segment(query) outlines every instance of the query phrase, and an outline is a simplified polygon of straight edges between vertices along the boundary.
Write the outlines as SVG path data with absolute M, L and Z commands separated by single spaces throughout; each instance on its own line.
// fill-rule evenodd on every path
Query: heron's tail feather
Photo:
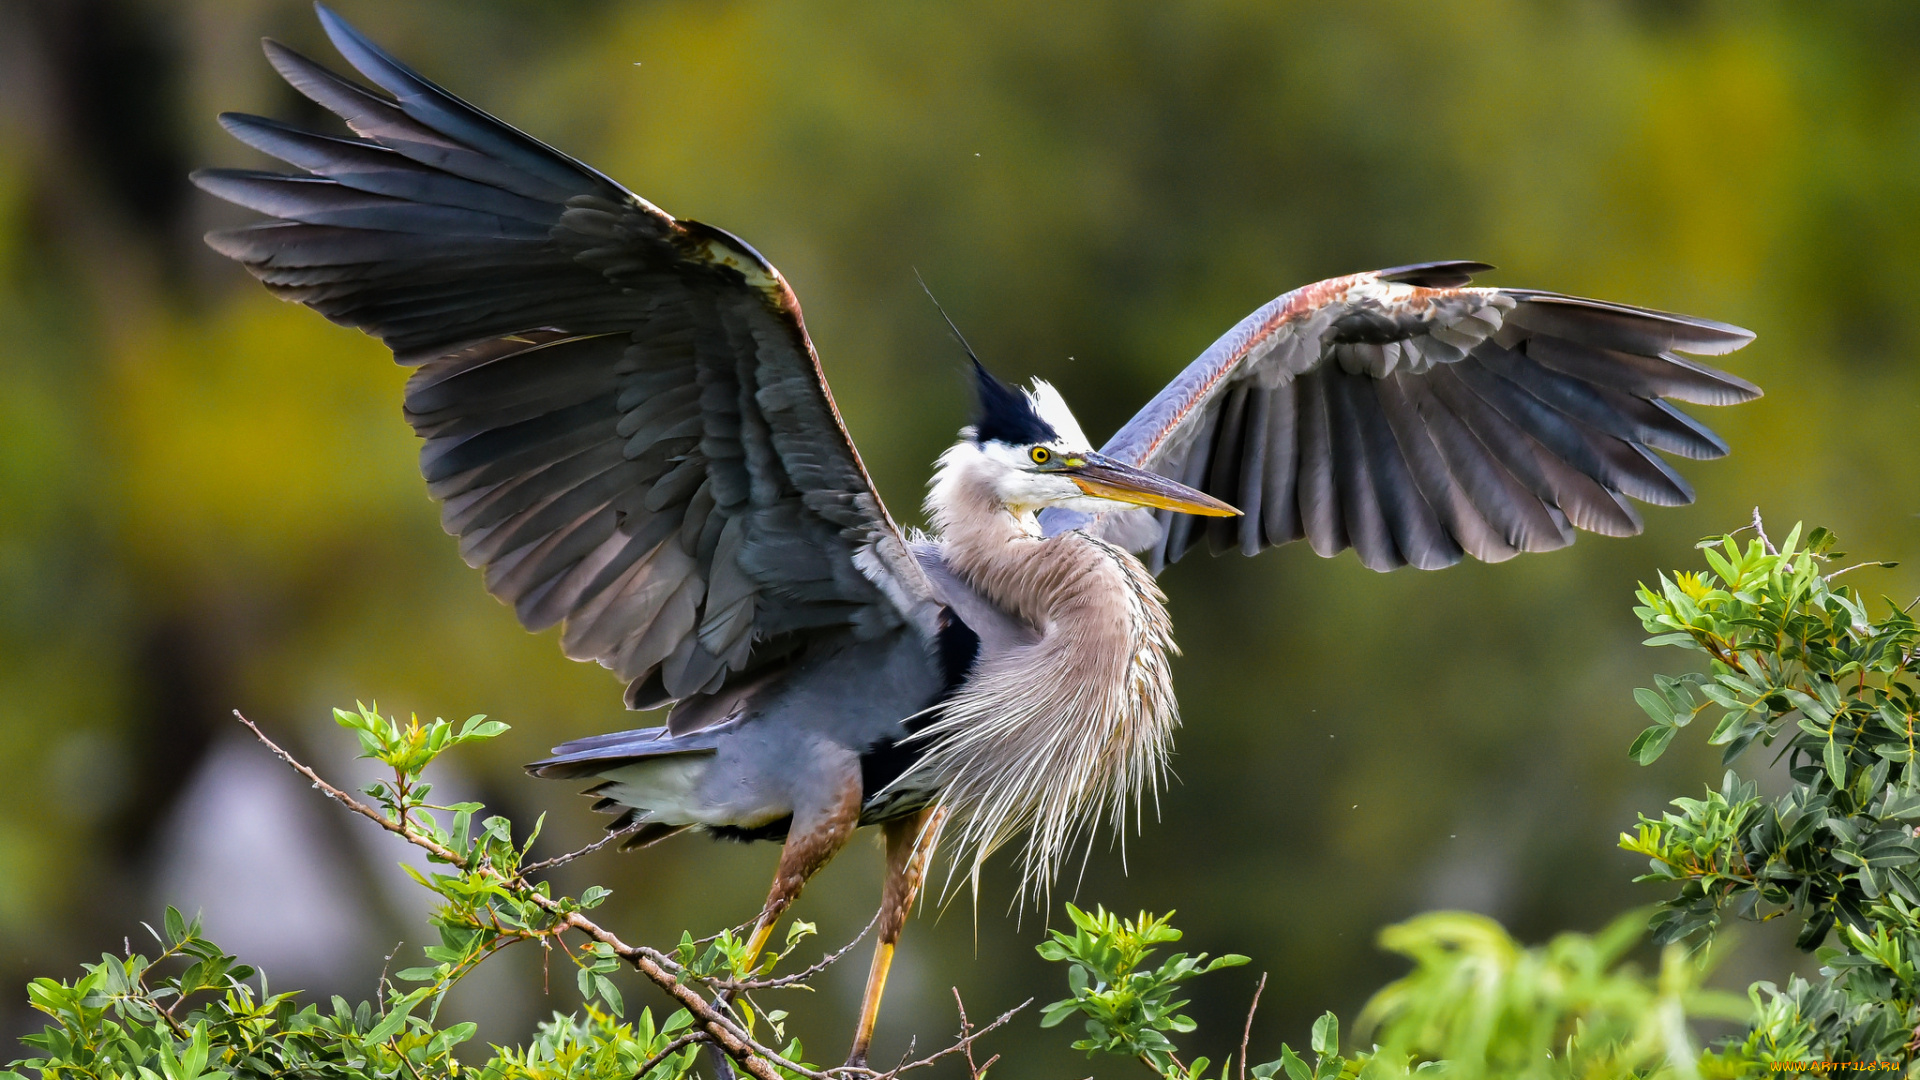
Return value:
M 552 779 L 576 779 L 602 775 L 625 764 L 678 755 L 711 755 L 717 744 L 710 731 L 697 731 L 675 737 L 666 727 L 652 727 L 589 736 L 567 742 L 554 748 L 550 757 L 527 764 L 525 769 L 534 776 Z

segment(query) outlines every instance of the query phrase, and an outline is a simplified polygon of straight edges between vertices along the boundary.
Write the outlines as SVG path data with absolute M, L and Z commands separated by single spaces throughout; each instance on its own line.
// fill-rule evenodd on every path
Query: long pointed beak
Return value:
M 1089 454 L 1084 463 L 1061 470 L 1082 490 L 1091 496 L 1143 506 L 1168 509 L 1201 516 L 1224 517 L 1239 516 L 1241 511 L 1214 497 L 1146 470 L 1141 470 L 1100 454 Z

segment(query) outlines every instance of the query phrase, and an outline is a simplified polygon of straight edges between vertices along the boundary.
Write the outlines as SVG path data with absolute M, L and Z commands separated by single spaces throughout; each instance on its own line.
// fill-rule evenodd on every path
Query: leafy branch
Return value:
M 1709 941 L 1726 915 L 1749 919 L 1800 918 L 1797 944 L 1821 957 L 1823 982 L 1792 979 L 1784 991 L 1765 982 L 1752 988 L 1755 1022 L 1738 1052 L 1758 1060 L 1911 1060 L 1920 1046 L 1920 984 L 1912 959 L 1920 949 L 1920 772 L 1915 736 L 1920 696 L 1913 669 L 1920 633 L 1907 608 L 1886 600 L 1879 611 L 1839 576 L 1876 562 L 1829 569 L 1844 558 L 1828 530 L 1794 527 L 1779 545 L 1772 544 L 1756 511 L 1755 538 L 1743 546 L 1731 536 L 1701 542 L 1705 571 L 1679 571 L 1637 591 L 1649 646 L 1676 646 L 1705 655 L 1708 670 L 1656 678 L 1656 688 L 1636 691 L 1636 700 L 1653 721 L 1629 751 L 1645 764 L 1660 756 L 1677 731 L 1710 709 L 1720 713 L 1708 744 L 1723 746 L 1723 763 L 1731 767 L 1751 746 L 1778 746 L 1792 782 L 1788 792 L 1769 800 L 1733 771 L 1702 799 L 1676 799 L 1659 819 L 1644 817 L 1619 846 L 1649 859 L 1649 871 L 1638 880 L 1677 884 L 1652 923 L 1658 942 Z
M 888 1080 L 956 1053 L 971 1055 L 975 1040 L 1007 1024 L 1019 1007 L 976 1029 L 963 1018 L 959 1040 L 932 1055 L 882 1071 L 860 1068 L 822 1069 L 804 1062 L 800 1041 L 785 1038 L 783 1011 L 761 1009 L 750 992 L 801 986 L 846 954 L 860 938 L 794 975 L 772 974 L 815 931 L 810 923 L 792 923 L 782 950 L 768 957 L 750 958 L 744 936 L 730 929 L 700 941 L 686 933 L 672 952 L 628 943 L 586 914 L 605 902 L 610 890 L 591 885 L 576 896 L 557 895 L 533 875 L 601 847 L 615 837 L 549 860 L 527 860 L 541 823 L 518 841 L 506 817 L 485 816 L 480 803 L 435 804 L 423 773 L 441 753 L 502 735 L 507 726 L 476 716 L 461 724 L 391 719 L 366 706 L 335 711 L 335 721 L 355 734 L 364 756 L 386 764 L 391 774 L 356 795 L 327 781 L 243 716 L 234 714 L 267 748 L 326 797 L 426 852 L 430 869 L 406 871 L 441 900 L 430 916 L 440 940 L 422 950 L 427 962 L 381 980 L 381 1000 L 352 1006 L 336 996 L 329 1011 L 248 982 L 257 974 L 204 938 L 199 924 L 168 908 L 157 957 L 106 955 L 73 982 L 38 978 L 29 988 L 29 1001 L 55 1022 L 25 1042 L 37 1055 L 12 1064 L 52 1077 L 206 1080 L 223 1076 L 386 1078 L 408 1080 L 473 1075 L 488 1080 L 563 1077 L 686 1080 L 701 1046 L 715 1046 L 755 1080 Z M 584 1007 L 578 1016 L 555 1014 L 525 1047 L 497 1048 L 483 1065 L 464 1065 L 453 1052 L 477 1031 L 470 1022 L 439 1027 L 438 1012 L 450 989 L 500 950 L 525 941 L 573 962 Z M 637 971 L 670 996 L 676 1010 L 659 1024 L 647 1008 L 631 1021 L 612 975 L 624 967 Z M 184 969 L 156 978 L 155 969 L 171 961 Z M 0 1080 L 23 1080 L 10 1070 Z
M 1283 1043 L 1277 1059 L 1250 1064 L 1251 1011 L 1241 1042 L 1239 1072 L 1259 1080 L 1382 1080 L 1436 1069 L 1451 1080 L 1683 1075 L 1701 1055 L 1686 1033 L 1688 1017 L 1748 1018 L 1748 1001 L 1700 987 L 1708 969 L 1680 946 L 1666 948 L 1656 975 L 1641 975 L 1624 957 L 1644 932 L 1645 913 L 1630 913 L 1596 935 L 1562 934 L 1544 947 L 1524 948 L 1484 916 L 1440 911 L 1383 930 L 1381 945 L 1412 960 L 1412 972 L 1376 993 L 1360 1015 L 1358 1028 L 1372 1042 L 1343 1055 L 1339 1019 L 1330 1011 L 1313 1022 L 1306 1055 Z M 1134 1057 L 1164 1080 L 1204 1080 L 1213 1066 L 1204 1056 L 1183 1064 L 1166 1033 L 1189 1033 L 1194 1022 L 1178 1012 L 1177 987 L 1193 977 L 1244 961 L 1241 957 L 1172 956 L 1158 966 L 1146 966 L 1153 945 L 1180 939 L 1163 915 L 1124 920 L 1098 909 L 1090 914 L 1068 905 L 1076 933 L 1055 932 L 1039 951 L 1048 959 L 1066 962 L 1072 996 L 1048 1005 L 1041 1021 L 1050 1027 L 1078 1014 L 1089 1032 L 1074 1048 Z M 1235 1074 L 1231 1055 L 1223 1060 L 1213 1080 L 1227 1080 Z

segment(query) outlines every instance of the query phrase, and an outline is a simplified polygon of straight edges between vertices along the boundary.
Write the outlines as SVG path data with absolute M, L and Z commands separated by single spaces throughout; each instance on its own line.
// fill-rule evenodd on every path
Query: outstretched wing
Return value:
M 1707 320 L 1539 291 L 1469 287 L 1485 263 L 1451 262 L 1395 268 L 1323 281 L 1281 296 L 1248 316 L 1188 366 L 1111 439 L 1102 452 L 1193 486 L 1242 509 L 1243 517 L 1204 519 L 1165 511 L 1112 513 L 1090 527 L 1147 556 L 1156 571 L 1205 538 L 1216 553 L 1236 546 L 1247 554 L 1304 537 L 1324 557 L 1351 546 L 1370 569 L 1441 568 L 1468 554 L 1489 562 L 1569 544 L 1575 527 L 1609 535 L 1637 534 L 1643 524 L 1627 497 L 1662 506 L 1688 503 L 1693 490 L 1655 451 L 1696 459 L 1724 455 L 1724 441 L 1662 399 L 1721 406 L 1760 395 L 1752 383 L 1676 355 L 1729 353 L 1753 339 L 1749 330 Z M 1048 531 L 1072 525 L 1056 518 Z
M 628 703 L 641 709 L 720 687 L 728 675 L 788 653 L 819 632 L 848 632 L 868 638 L 909 623 L 926 632 L 933 617 L 926 584 L 872 486 L 831 399 L 792 292 L 777 271 L 747 245 L 715 228 L 675 219 L 596 171 L 471 107 L 393 59 L 324 7 L 319 14 L 335 46 L 387 99 L 269 41 L 268 58 L 294 88 L 343 118 L 358 138 L 322 136 L 251 115 L 221 117 L 235 137 L 306 172 L 201 171 L 194 180 L 208 192 L 271 216 L 269 222 L 208 235 L 211 246 L 244 264 L 276 294 L 379 337 L 415 372 L 406 385 L 405 415 L 425 441 L 420 466 L 463 555 L 530 630 L 562 623 L 566 655 L 599 661 L 629 682 Z

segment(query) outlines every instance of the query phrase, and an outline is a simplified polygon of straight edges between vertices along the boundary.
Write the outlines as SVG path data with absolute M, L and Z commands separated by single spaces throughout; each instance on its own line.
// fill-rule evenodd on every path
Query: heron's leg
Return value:
M 948 810 L 928 808 L 915 814 L 883 824 L 887 853 L 887 871 L 880 914 L 878 937 L 848 1065 L 865 1067 L 884 988 L 901 931 L 921 886 Z
M 749 964 L 754 963 L 765 947 L 780 916 L 798 896 L 808 879 L 826 865 L 849 841 L 858 825 L 864 798 L 857 759 L 831 785 L 834 789 L 820 806 L 804 811 L 797 809 L 767 899 L 749 941 Z
M 864 793 L 856 759 L 849 759 L 830 783 L 824 785 L 831 793 L 820 806 L 808 809 L 797 808 L 785 843 L 770 892 L 749 940 L 748 968 L 756 963 L 779 918 L 798 896 L 807 880 L 844 847 L 858 826 Z M 725 1052 L 714 1043 L 708 1047 L 715 1075 L 722 1080 L 733 1080 L 735 1073 Z M 723 1009 L 729 1008 L 734 992 L 723 991 L 717 999 Z

